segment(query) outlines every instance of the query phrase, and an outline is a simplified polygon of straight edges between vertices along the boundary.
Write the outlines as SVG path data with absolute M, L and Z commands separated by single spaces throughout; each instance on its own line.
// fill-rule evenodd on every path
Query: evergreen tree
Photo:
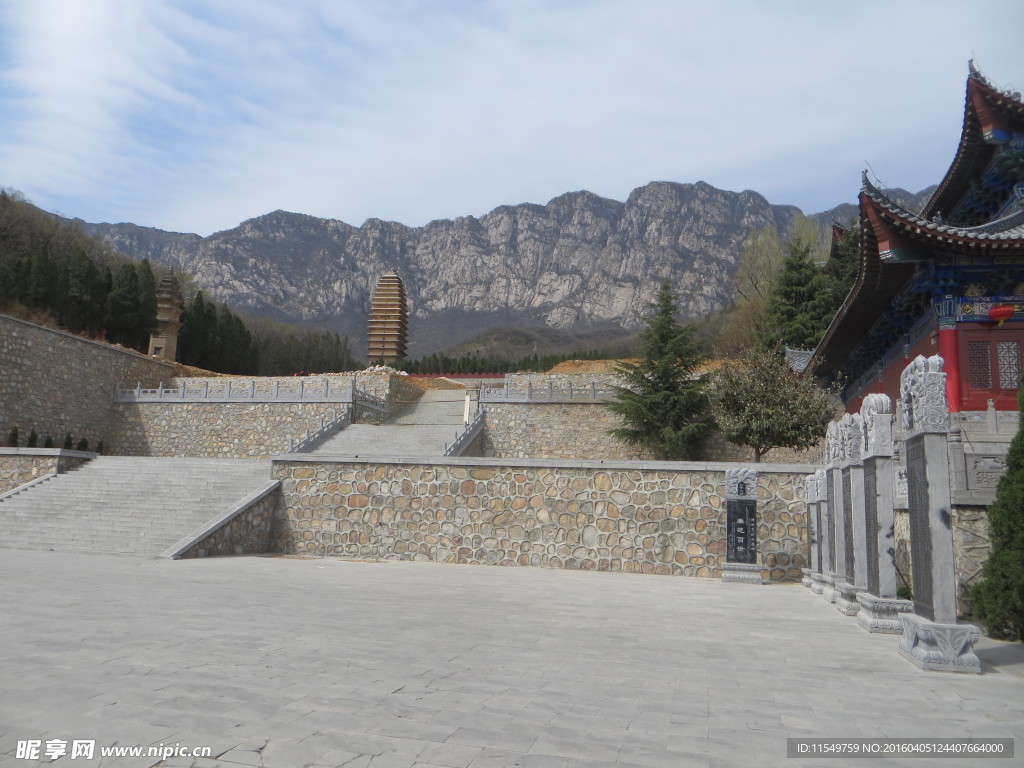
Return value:
M 830 302 L 833 314 L 838 311 L 855 283 L 860 268 L 860 232 L 858 222 L 855 221 L 845 228 L 833 227 L 833 242 L 829 259 L 825 266 L 824 272 L 830 287 Z
M 621 417 L 624 426 L 610 431 L 612 435 L 625 443 L 650 448 L 660 459 L 671 460 L 693 459 L 710 428 L 710 419 L 703 377 L 698 375 L 698 369 L 707 357 L 694 340 L 694 326 L 681 326 L 676 319 L 678 309 L 669 282 L 665 281 L 661 286 L 656 301 L 652 307 L 654 314 L 646 320 L 647 327 L 640 335 L 640 361 L 620 363 L 617 370 L 624 378 L 626 387 L 616 387 L 616 399 L 609 404 L 609 409 Z
M 182 326 L 179 333 L 179 359 L 182 363 L 202 368 L 208 368 L 214 361 L 216 353 L 215 343 L 217 316 L 215 307 L 206 303 L 202 291 L 198 291 L 185 308 L 182 317 Z
M 815 264 L 813 246 L 804 241 L 790 242 L 787 254 L 766 305 L 769 330 L 763 340 L 763 345 L 767 350 L 784 345 L 799 349 L 812 349 L 816 347 L 832 318 L 832 293 L 828 281 Z
M 135 347 L 143 351 L 148 350 L 150 338 L 156 329 L 157 307 L 157 302 L 156 298 L 157 286 L 155 275 L 148 260 L 144 258 L 137 266 L 139 293 L 138 303 L 139 307 L 138 336 Z
M 1010 446 L 1007 456 L 1005 473 L 998 483 L 995 502 L 988 508 L 988 517 L 991 548 L 982 571 L 982 579 L 974 588 L 974 611 L 990 636 L 1016 641 L 1024 641 L 1024 424 L 1022 424 Z M 1024 412 L 1024 387 L 1017 396 L 1020 407 Z
M 751 350 L 744 358 L 724 364 L 712 375 L 709 395 L 717 426 L 728 442 L 751 447 L 754 451 L 754 461 L 759 462 L 764 454 L 773 448 L 785 447 L 800 450 L 811 447 L 824 436 L 827 426 L 834 416 L 837 405 L 826 392 L 817 387 L 811 378 L 792 371 L 778 353 Z
M 73 331 L 87 330 L 95 332 L 103 326 L 105 316 L 106 296 L 101 272 L 95 263 L 85 252 L 81 246 L 74 248 L 67 256 L 62 276 L 62 298 L 58 317 L 62 326 Z
M 108 341 L 136 348 L 140 333 L 141 319 L 139 303 L 139 284 L 137 271 L 132 263 L 122 263 L 114 274 L 111 289 L 107 297 L 106 329 Z

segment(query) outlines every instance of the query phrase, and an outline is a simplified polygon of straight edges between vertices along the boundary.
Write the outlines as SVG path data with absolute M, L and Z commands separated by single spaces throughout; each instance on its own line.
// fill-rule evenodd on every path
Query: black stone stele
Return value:
M 729 499 L 727 503 L 727 563 L 754 564 L 756 561 L 757 538 L 756 525 L 756 501 L 748 499 Z

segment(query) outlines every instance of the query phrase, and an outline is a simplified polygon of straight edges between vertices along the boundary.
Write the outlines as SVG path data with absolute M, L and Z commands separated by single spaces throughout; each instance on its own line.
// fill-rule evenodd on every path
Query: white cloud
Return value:
M 725 188 L 754 188 L 773 200 L 817 211 L 854 197 L 865 160 L 889 184 L 913 188 L 937 181 L 951 160 L 959 130 L 967 58 L 974 52 L 993 80 L 1021 78 L 1018 35 L 1024 12 L 1017 0 L 959 3 L 678 2 L 673 0 L 432 2 L 173 2 L 169 0 L 39 0 L 0 6 L 1 104 L 10 126 L 0 139 L 0 184 L 21 189 L 38 204 L 92 220 L 120 220 L 205 234 L 280 207 L 357 223 L 372 215 L 418 225 L 436 217 L 481 214 L 502 203 L 543 202 L 562 192 L 583 188 L 620 199 L 647 180 L 706 181 Z

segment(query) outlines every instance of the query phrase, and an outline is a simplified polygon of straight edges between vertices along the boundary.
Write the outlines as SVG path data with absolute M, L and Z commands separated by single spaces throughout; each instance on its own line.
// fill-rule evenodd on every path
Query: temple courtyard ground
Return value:
M 936 759 L 787 759 L 787 738 L 1014 738 L 1015 758 L 939 760 L 938 765 L 1020 765 L 1024 760 L 1024 655 L 1021 645 L 982 640 L 983 675 L 955 675 L 920 671 L 898 655 L 895 636 L 870 635 L 800 585 L 757 586 L 688 578 L 530 569 L 263 557 L 179 561 L 5 550 L 0 557 L 0 766 L 345 766 L 349 768 L 628 768 L 632 766 L 925 766 Z M 212 758 L 99 757 L 100 749 L 111 746 L 209 747 Z M 69 756 L 74 741 L 95 741 L 93 759 Z M 18 758 L 18 750 L 31 741 L 40 742 L 39 759 Z M 70 752 L 52 763 L 42 754 L 49 742 Z

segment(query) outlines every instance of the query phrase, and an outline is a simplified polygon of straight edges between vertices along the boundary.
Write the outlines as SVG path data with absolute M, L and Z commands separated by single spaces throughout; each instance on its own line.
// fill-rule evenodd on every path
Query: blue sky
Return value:
M 856 198 L 862 169 L 869 164 L 883 184 L 915 190 L 939 180 L 952 160 L 962 121 L 967 61 L 971 56 L 997 86 L 1024 91 L 1024 4 L 1020 0 L 920 1 L 731 0 L 196 0 L 0 0 L 0 186 L 19 190 L 40 207 L 90 221 L 127 222 L 207 235 L 278 208 L 360 224 L 370 216 L 419 226 L 433 219 L 483 214 L 501 204 L 544 203 L 561 193 L 582 189 L 623 201 L 632 189 L 653 180 L 708 183 L 731 190 L 755 189 L 774 203 L 796 204 L 810 214 Z

